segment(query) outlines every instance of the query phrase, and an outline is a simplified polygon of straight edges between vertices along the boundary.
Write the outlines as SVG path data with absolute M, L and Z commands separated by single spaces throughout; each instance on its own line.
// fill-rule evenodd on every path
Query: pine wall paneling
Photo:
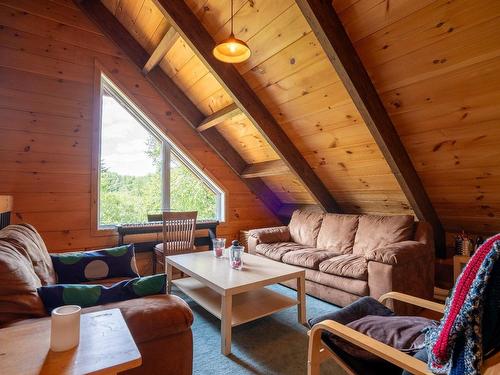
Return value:
M 500 82 L 499 78 L 500 60 L 500 2 L 492 0 L 479 1 L 469 0 L 403 1 L 374 3 L 362 0 L 345 3 L 333 2 L 394 123 L 438 214 L 447 230 L 453 232 L 463 230 L 488 234 L 500 231 L 500 194 L 499 190 L 500 160 L 499 140 L 500 134 Z
M 14 222 L 29 222 L 39 229 L 51 252 L 116 245 L 116 234 L 92 235 L 91 214 L 91 160 L 93 111 L 94 69 L 96 61 L 103 66 L 118 83 L 125 88 L 135 102 L 189 155 L 227 191 L 227 222 L 219 226 L 220 235 L 237 239 L 239 230 L 278 224 L 277 220 L 229 168 L 198 135 L 157 93 L 114 44 L 105 38 L 95 26 L 84 17 L 70 0 L 0 1 L 0 114 L 3 120 L 0 124 L 0 193 L 14 195 Z M 166 26 L 159 18 L 152 30 L 140 40 L 152 49 Z M 122 0 L 115 8 L 115 12 L 123 12 L 123 5 L 137 3 Z M 152 15 L 154 8 L 144 8 L 144 20 Z M 107 1 L 107 5 L 112 6 L 119 2 Z

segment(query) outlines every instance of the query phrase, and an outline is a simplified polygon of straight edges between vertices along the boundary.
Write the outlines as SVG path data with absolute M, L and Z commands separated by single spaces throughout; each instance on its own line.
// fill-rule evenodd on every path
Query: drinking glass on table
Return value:
M 243 265 L 243 259 L 244 247 L 239 245 L 238 241 L 233 241 L 233 246 L 231 246 L 230 251 L 230 265 L 233 269 L 240 270 L 242 269 Z
M 216 238 L 212 240 L 213 244 L 213 249 L 214 255 L 216 258 L 220 258 L 223 257 L 225 246 L 226 239 L 224 238 Z

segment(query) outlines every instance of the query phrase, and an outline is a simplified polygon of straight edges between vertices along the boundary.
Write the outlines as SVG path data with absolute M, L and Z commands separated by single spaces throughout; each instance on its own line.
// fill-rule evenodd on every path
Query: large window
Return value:
M 101 228 L 124 223 L 139 223 L 147 221 L 147 215 L 159 213 L 163 210 L 182 211 L 197 210 L 199 219 L 214 219 L 223 220 L 224 195 L 221 189 L 198 168 L 168 139 L 156 127 L 106 76 L 101 75 L 101 111 L 99 184 L 98 195 L 98 226 Z

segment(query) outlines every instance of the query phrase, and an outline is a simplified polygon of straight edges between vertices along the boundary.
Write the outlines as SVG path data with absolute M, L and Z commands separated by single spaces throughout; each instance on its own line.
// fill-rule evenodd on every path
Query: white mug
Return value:
M 81 307 L 76 305 L 67 305 L 65 306 L 61 306 L 52 310 L 51 317 L 51 332 L 50 349 L 55 352 L 60 352 L 69 350 L 75 347 L 79 344 L 80 334 L 80 323 Z

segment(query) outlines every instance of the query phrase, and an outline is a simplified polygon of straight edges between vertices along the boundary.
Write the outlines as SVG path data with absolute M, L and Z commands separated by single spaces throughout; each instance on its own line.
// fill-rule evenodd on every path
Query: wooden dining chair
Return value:
M 162 213 L 163 227 L 163 242 L 158 244 L 154 248 L 153 273 L 156 273 L 157 263 L 164 267 L 165 265 L 165 256 L 178 254 L 189 253 L 195 251 L 194 241 L 194 237 L 197 215 L 197 211 L 187 212 L 170 212 L 166 211 Z

